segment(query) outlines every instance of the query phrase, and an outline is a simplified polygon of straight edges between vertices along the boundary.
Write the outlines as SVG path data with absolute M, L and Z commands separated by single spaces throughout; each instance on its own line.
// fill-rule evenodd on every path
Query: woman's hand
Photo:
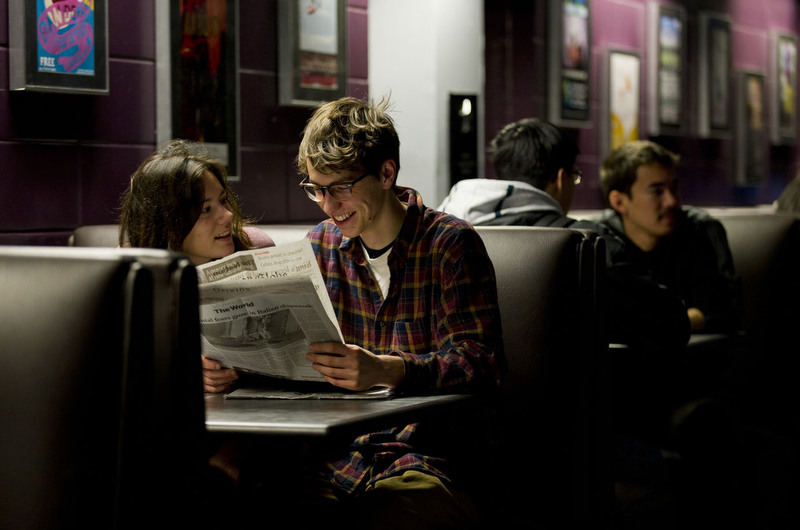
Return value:
M 202 363 L 203 383 L 205 392 L 210 392 L 217 393 L 226 391 L 230 387 L 232 383 L 238 379 L 238 375 L 235 370 L 227 368 L 223 368 L 221 364 L 217 361 L 202 356 Z

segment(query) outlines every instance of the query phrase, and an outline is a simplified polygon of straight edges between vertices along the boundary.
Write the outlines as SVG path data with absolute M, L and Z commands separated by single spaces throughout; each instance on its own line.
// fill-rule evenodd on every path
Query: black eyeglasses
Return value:
M 308 182 L 306 178 L 299 185 L 305 192 L 310 199 L 316 202 L 322 202 L 327 191 L 335 199 L 340 201 L 349 200 L 352 196 L 352 188 L 360 181 L 371 174 L 367 173 L 360 176 L 351 182 L 335 184 L 328 186 L 321 186 Z
M 576 186 L 580 184 L 582 180 L 582 171 L 579 169 L 574 169 L 571 173 L 571 174 L 573 178 L 573 182 Z

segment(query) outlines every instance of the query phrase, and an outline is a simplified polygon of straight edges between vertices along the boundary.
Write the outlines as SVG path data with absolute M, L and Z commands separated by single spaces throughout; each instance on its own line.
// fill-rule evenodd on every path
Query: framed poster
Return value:
M 585 127 L 590 126 L 590 97 L 591 25 L 589 0 L 550 0 L 549 6 L 548 105 L 548 120 L 562 126 Z
M 156 2 L 156 33 L 157 141 L 159 146 L 176 137 L 203 143 L 209 154 L 226 164 L 231 182 L 239 179 L 238 121 L 239 105 L 237 75 L 238 63 L 236 31 L 238 20 L 237 2 L 233 0 L 179 0 L 172 2 Z
M 280 0 L 278 7 L 278 41 L 279 101 L 282 106 L 313 106 L 323 101 L 335 100 L 346 95 L 347 50 L 346 31 L 346 0 Z
M 648 57 L 649 131 L 651 135 L 676 135 L 681 133 L 684 120 L 682 99 L 684 80 L 686 17 L 686 10 L 680 5 L 653 3 L 648 4 Z
M 602 121 L 600 154 L 601 160 L 617 148 L 630 141 L 639 139 L 641 95 L 640 87 L 641 73 L 640 57 L 636 52 L 610 49 L 604 53 L 603 90 L 601 109 Z
M 698 49 L 698 136 L 702 138 L 730 138 L 731 120 L 730 72 L 731 68 L 731 24 L 729 19 L 725 16 L 709 12 L 701 12 L 699 16 Z
M 776 145 L 787 144 L 795 144 L 797 136 L 797 80 L 798 59 L 797 37 L 793 35 L 777 33 L 770 34 L 770 82 L 771 88 L 769 100 L 770 104 L 770 120 L 771 142 Z
M 764 182 L 767 172 L 768 130 L 765 113 L 766 105 L 766 98 L 765 75 L 759 72 L 741 71 L 738 76 L 737 85 L 737 138 L 736 161 L 736 185 L 750 185 Z
M 8 8 L 9 38 L 9 89 L 14 90 L 100 94 L 108 94 L 108 63 L 107 0 L 9 0 Z

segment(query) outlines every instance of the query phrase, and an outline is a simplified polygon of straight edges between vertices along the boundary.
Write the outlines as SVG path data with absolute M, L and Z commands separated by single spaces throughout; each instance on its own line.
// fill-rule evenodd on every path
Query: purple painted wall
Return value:
M 106 96 L 54 94 L 8 91 L 8 0 L 0 1 L 0 213 L 0 244 L 65 244 L 72 229 L 83 224 L 115 223 L 117 201 L 140 162 L 156 148 L 156 106 L 154 0 L 108 3 L 110 95 Z M 279 107 L 277 91 L 277 0 L 240 0 L 240 38 L 241 149 L 242 181 L 234 184 L 235 191 L 241 196 L 245 213 L 264 222 L 316 221 L 322 216 L 318 208 L 294 187 L 297 177 L 292 165 L 303 126 L 310 115 L 309 109 Z M 358 96 L 367 94 L 367 0 L 349 0 L 347 9 L 349 50 L 348 93 Z
M 684 203 L 707 206 L 726 205 L 744 206 L 772 202 L 797 170 L 798 151 L 796 146 L 768 147 L 769 173 L 764 183 L 747 187 L 734 185 L 734 140 L 698 139 L 692 131 L 696 130 L 697 36 L 698 11 L 705 9 L 725 14 L 731 19 L 733 70 L 755 70 L 768 73 L 769 33 L 774 29 L 798 34 L 800 30 L 800 7 L 795 0 L 726 0 L 686 1 L 664 0 L 663 3 L 683 5 L 687 12 L 687 47 L 685 109 L 687 135 L 679 137 L 660 136 L 654 139 L 682 155 L 680 178 Z M 504 124 L 528 116 L 547 118 L 546 81 L 547 1 L 521 2 L 517 0 L 494 0 L 485 2 L 486 38 L 486 137 L 489 142 Z M 602 208 L 605 203 L 599 188 L 598 170 L 600 163 L 598 132 L 600 97 L 600 69 L 604 48 L 615 48 L 636 51 L 642 59 L 642 106 L 640 114 L 640 135 L 647 135 L 647 35 L 646 26 L 647 0 L 590 0 L 592 23 L 591 27 L 592 63 L 591 128 L 572 129 L 581 149 L 579 163 L 585 175 L 589 175 L 576 193 L 574 209 Z M 487 164 L 486 175 L 493 176 L 492 168 Z
M 82 224 L 114 223 L 118 199 L 136 166 L 156 147 L 154 0 L 109 3 L 110 96 L 47 94 L 8 91 L 8 0 L 0 1 L 0 244 L 64 244 L 71 230 Z M 277 0 L 240 0 L 241 182 L 234 184 L 247 214 L 264 222 L 316 221 L 321 215 L 317 207 L 295 190 L 296 175 L 292 165 L 302 129 L 311 111 L 277 106 Z M 525 116 L 546 116 L 546 1 L 492 0 L 486 3 L 486 137 L 490 140 L 503 124 Z M 743 187 L 733 186 L 733 142 L 729 140 L 704 140 L 688 137 L 658 139 L 683 155 L 682 182 L 685 203 L 704 205 L 747 205 L 772 201 L 797 168 L 797 147 L 772 147 L 769 151 L 770 174 L 764 185 Z M 734 68 L 767 70 L 769 30 L 778 29 L 800 33 L 800 9 L 794 0 L 713 0 L 680 2 L 689 12 L 688 72 L 694 69 L 696 14 L 701 7 L 725 13 L 732 18 Z M 592 121 L 597 124 L 598 106 L 597 73 L 603 46 L 626 47 L 640 51 L 646 69 L 645 0 L 592 0 L 593 80 Z M 360 97 L 368 93 L 367 30 L 368 0 L 348 0 L 349 93 Z M 593 129 L 573 130 L 582 150 L 580 163 L 586 175 L 596 175 L 599 164 L 597 134 Z M 574 208 L 595 208 L 604 205 L 596 179 L 587 178 L 576 195 Z M 692 116 L 694 102 L 689 96 L 688 116 Z M 641 118 L 645 121 L 647 108 L 643 105 Z

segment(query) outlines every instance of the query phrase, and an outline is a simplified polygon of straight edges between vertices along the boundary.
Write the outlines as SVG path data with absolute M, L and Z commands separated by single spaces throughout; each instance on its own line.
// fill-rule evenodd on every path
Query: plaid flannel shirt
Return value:
M 494 269 L 480 237 L 468 223 L 450 215 L 423 206 L 421 195 L 409 188 L 398 188 L 398 197 L 408 205 L 405 221 L 388 257 L 391 279 L 387 297 L 383 300 L 376 280 L 371 277 L 359 239 L 345 238 L 330 219 L 310 231 L 309 236 L 346 342 L 358 345 L 376 354 L 396 355 L 404 360 L 405 380 L 398 390 L 404 393 L 426 393 L 474 390 L 483 386 L 496 387 L 505 368 Z M 442 468 L 443 460 L 422 454 L 412 444 L 418 425 L 412 424 L 358 437 L 352 445 L 347 456 L 328 465 L 331 481 L 348 493 L 369 483 L 410 470 L 418 470 L 449 480 Z

